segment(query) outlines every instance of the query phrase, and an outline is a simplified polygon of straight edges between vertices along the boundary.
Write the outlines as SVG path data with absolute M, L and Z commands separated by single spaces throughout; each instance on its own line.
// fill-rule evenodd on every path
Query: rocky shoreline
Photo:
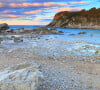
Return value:
M 45 27 L 40 27 L 36 29 L 20 28 L 22 29 L 9 29 L 9 26 L 6 24 L 2 24 L 0 28 L 0 34 L 4 35 L 4 34 L 9 36 L 1 36 L 0 39 L 0 90 L 100 90 L 100 79 L 99 81 L 100 75 L 100 44 L 86 42 L 81 40 L 75 41 L 63 41 L 62 38 L 58 39 L 57 35 L 49 35 L 41 36 L 39 35 L 46 34 L 54 34 L 63 33 L 60 31 L 58 31 L 53 28 Z M 63 38 L 69 39 L 69 37 L 75 38 L 73 33 L 67 38 L 66 36 Z M 78 35 L 82 34 L 86 34 L 87 32 L 82 31 L 77 33 Z M 63 37 L 62 35 L 59 36 Z M 29 36 L 26 35 L 29 34 Z
M 0 34 L 26 34 L 39 35 L 51 34 L 55 34 L 64 33 L 61 31 L 59 31 L 54 28 L 49 27 L 51 28 L 45 27 L 40 27 L 35 29 L 27 28 L 11 29 L 9 28 L 8 24 L 4 23 L 2 24 L 0 24 Z
M 43 76 L 42 85 L 38 84 L 38 82 L 42 82 L 41 81 L 40 77 L 38 81 L 37 80 L 38 78 L 35 79 L 37 84 L 39 85 L 38 89 L 35 90 L 73 90 L 71 89 L 80 90 L 99 90 L 100 88 L 100 79 L 99 81 L 100 75 L 100 68 L 99 70 L 100 64 L 100 51 L 99 44 L 88 43 L 83 41 L 66 41 L 56 40 L 50 37 L 45 38 L 45 39 L 42 37 L 33 37 L 33 39 L 31 38 L 27 38 L 28 40 L 21 42 L 16 43 L 16 42 L 11 43 L 12 40 L 9 37 L 10 44 L 5 43 L 5 46 L 4 43 L 6 41 L 7 43 L 7 39 L 5 40 L 1 42 L 0 54 L 0 73 L 2 73 L 2 71 L 6 71 L 8 69 L 4 69 L 10 67 L 10 72 L 2 74 L 2 77 L 4 74 L 9 76 L 3 81 L 8 81 L 5 83 L 2 81 L 0 81 L 1 85 L 0 87 L 3 88 L 6 86 L 10 88 L 10 89 L 16 87 L 17 88 L 21 86 L 25 86 L 27 88 L 25 89 L 30 88 L 31 87 L 27 87 L 32 85 L 31 83 L 32 79 L 30 79 L 35 77 L 30 77 L 30 75 L 34 76 L 34 74 L 38 76 L 41 75 L 36 71 L 42 72 Z M 19 75 L 22 75 L 23 77 L 27 77 L 25 81 L 23 78 L 21 80 Z M 10 86 L 14 81 L 13 85 L 14 87 L 10 87 Z M 22 83 L 20 84 L 16 83 L 16 81 L 18 82 L 18 81 Z M 9 86 L 7 86 L 7 82 L 10 82 Z M 13 73 L 13 75 L 8 75 L 8 74 L 12 73 L 11 74 Z M 31 64 L 27 66 L 28 63 L 32 63 Z M 35 62 L 38 64 L 33 63 L 31 62 Z M 28 71 L 32 71 L 33 72 L 28 72 Z M 34 83 L 34 79 L 33 81 L 32 83 Z M 24 89 L 22 89 L 20 90 L 26 90 Z M 35 89 L 31 89 L 29 90 L 33 90 Z M 55 38 L 57 38 L 56 35 Z M 25 37 L 24 41 L 26 39 Z M 34 66 L 35 64 L 36 66 L 36 67 Z M 15 77 L 13 76 L 14 74 L 15 76 Z M 39 69 L 38 67 L 39 64 Z M 72 46 L 72 50 L 71 48 Z M 25 63 L 26 61 L 26 65 Z
M 94 25 L 96 26 L 87 26 L 75 25 L 64 26 L 56 25 L 49 24 L 48 26 L 47 24 L 47 27 L 60 28 L 64 28 L 69 29 L 67 28 L 74 29 L 95 29 L 93 30 L 97 29 L 100 29 L 100 26 Z

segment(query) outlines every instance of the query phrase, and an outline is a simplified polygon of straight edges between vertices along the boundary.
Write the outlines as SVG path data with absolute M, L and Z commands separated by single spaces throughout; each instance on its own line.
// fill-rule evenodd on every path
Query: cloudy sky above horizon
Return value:
M 7 1 L 3 0 L 0 0 L 0 23 L 8 23 L 10 25 L 46 25 L 51 22 L 55 14 L 61 11 L 79 11 L 83 9 L 86 9 L 87 10 L 93 7 L 100 8 L 100 0 L 51 0 L 53 1 L 47 0 L 5 0 Z

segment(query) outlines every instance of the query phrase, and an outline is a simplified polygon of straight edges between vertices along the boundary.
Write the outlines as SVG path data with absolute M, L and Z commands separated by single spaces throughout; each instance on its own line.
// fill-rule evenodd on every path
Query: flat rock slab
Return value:
M 43 76 L 41 72 L 39 70 L 39 64 L 38 66 L 35 62 L 31 61 L 32 62 L 27 62 L 20 64 L 14 66 L 6 69 L 5 71 L 1 72 L 0 73 L 0 90 L 37 90 L 38 87 L 42 84 L 42 80 Z

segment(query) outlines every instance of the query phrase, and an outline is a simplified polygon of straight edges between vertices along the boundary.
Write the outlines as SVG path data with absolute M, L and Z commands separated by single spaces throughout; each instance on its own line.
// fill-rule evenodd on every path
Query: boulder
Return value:
M 24 31 L 32 31 L 34 29 L 28 28 L 23 28 Z
M 23 39 L 19 37 L 15 37 L 14 39 L 13 37 L 14 42 L 23 42 Z
M 8 24 L 4 23 L 2 24 L 0 24 L 0 30 L 5 30 L 9 29 L 9 28 Z
M 51 30 L 52 35 L 53 34 L 57 34 L 60 33 L 58 30 L 54 29 L 55 30 Z
M 33 29 L 29 28 L 22 28 L 18 29 L 14 29 L 13 32 L 14 33 L 20 34 L 21 33 L 25 33 L 32 32 Z
M 12 34 L 13 30 L 14 29 L 8 29 L 4 31 L 8 33 L 11 32 Z
M 37 88 L 41 85 L 43 76 L 41 72 L 39 70 L 39 64 L 38 66 L 35 62 L 31 61 L 32 62 L 27 62 L 20 64 L 14 66 L 9 68 L 2 72 L 0 72 L 0 90 L 37 90 Z
M 24 32 L 24 30 L 22 29 L 14 29 L 13 32 L 14 33 L 18 34 Z
M 55 29 L 57 28 L 51 27 L 48 28 L 51 33 L 54 34 L 63 33 L 63 31 L 59 31 Z
M 70 34 L 70 36 L 74 36 L 76 34 Z
M 86 32 L 80 32 L 77 34 L 86 34 Z
M 40 28 L 36 28 L 36 30 L 47 30 L 48 32 L 48 28 L 46 27 L 38 27 Z

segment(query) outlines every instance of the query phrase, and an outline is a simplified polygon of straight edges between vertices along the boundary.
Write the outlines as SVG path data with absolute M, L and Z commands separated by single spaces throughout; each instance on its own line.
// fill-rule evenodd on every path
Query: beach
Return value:
M 0 46 L 0 71 L 2 71 L 9 67 L 28 61 L 33 61 L 37 62 L 40 66 L 41 67 L 40 70 L 43 74 L 44 78 L 42 84 L 39 88 L 38 90 L 99 90 L 100 88 L 100 79 L 99 81 L 100 75 L 100 44 L 98 40 L 93 42 L 92 39 L 90 42 L 86 39 L 84 35 L 79 36 L 75 35 L 69 36 L 71 35 L 65 36 L 67 35 L 63 35 L 57 34 L 59 35 L 11 35 L 1 36 L 2 40 Z M 21 38 L 22 40 L 23 41 L 17 42 L 16 43 L 12 37 L 12 36 Z M 82 41 L 82 38 L 78 39 L 77 38 L 79 37 L 84 37 Z M 67 40 L 65 38 L 66 36 Z M 73 41 L 72 39 L 73 37 Z

